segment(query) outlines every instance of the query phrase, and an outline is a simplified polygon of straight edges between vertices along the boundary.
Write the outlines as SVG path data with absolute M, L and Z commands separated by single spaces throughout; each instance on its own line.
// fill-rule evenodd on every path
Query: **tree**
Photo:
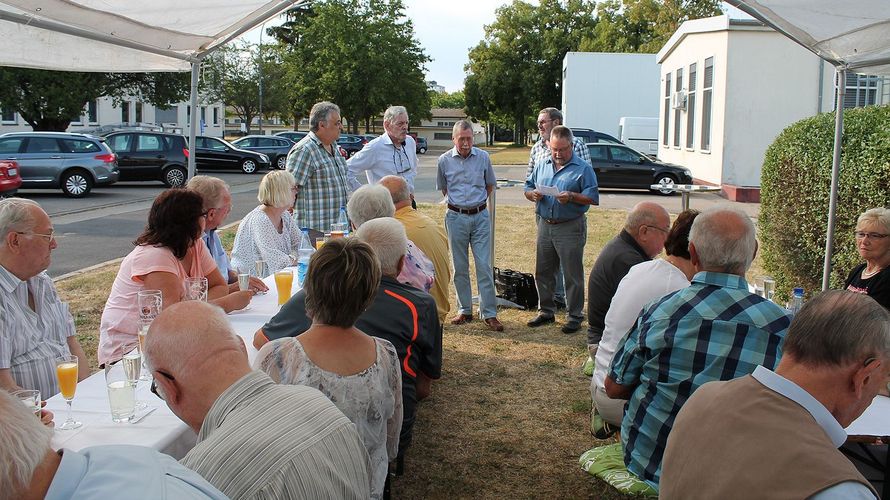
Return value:
M 88 103 L 102 96 L 110 96 L 118 103 L 126 97 L 135 96 L 162 108 L 185 99 L 189 92 L 189 75 L 185 73 L 134 73 L 130 74 L 65 72 L 5 67 L 0 67 L 0 102 L 6 108 L 15 110 L 36 131 L 65 131 L 72 120 L 80 117 Z
M 440 108 L 463 109 L 466 105 L 466 99 L 463 91 L 447 92 L 440 92 L 430 91 L 431 106 L 434 108 Z

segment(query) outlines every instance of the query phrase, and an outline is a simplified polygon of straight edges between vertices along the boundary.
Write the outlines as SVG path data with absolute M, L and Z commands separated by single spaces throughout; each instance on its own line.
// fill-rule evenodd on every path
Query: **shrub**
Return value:
M 761 184 L 760 239 L 765 269 L 776 278 L 778 297 L 787 298 L 795 285 L 804 287 L 808 296 L 821 290 L 831 177 L 835 113 L 825 113 L 797 122 L 785 129 L 767 150 L 762 171 Z M 861 260 L 856 249 L 853 233 L 858 216 L 867 209 L 887 205 L 890 198 L 890 106 L 849 109 L 844 113 L 844 128 L 830 287 L 840 288 L 849 272 Z

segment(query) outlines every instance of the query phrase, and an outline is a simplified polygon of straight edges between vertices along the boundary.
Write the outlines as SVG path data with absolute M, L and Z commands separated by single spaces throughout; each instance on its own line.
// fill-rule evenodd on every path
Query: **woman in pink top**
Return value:
M 164 307 L 179 302 L 185 294 L 184 281 L 186 277 L 206 277 L 208 281 L 208 300 L 228 311 L 242 309 L 248 305 L 253 292 L 240 290 L 229 294 L 227 283 L 218 270 L 212 257 L 201 239 L 206 217 L 201 196 L 195 192 L 183 189 L 168 189 L 156 198 L 150 210 L 146 228 L 134 242 L 136 246 L 122 262 L 101 318 L 98 360 L 100 364 L 116 361 L 122 357 L 126 348 L 136 343 L 140 326 L 137 302 L 137 292 L 147 289 L 161 290 Z

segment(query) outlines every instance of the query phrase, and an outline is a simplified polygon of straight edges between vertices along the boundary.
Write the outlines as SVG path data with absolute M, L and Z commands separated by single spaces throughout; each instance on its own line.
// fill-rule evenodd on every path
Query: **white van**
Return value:
M 619 121 L 619 139 L 628 146 L 640 152 L 655 156 L 658 150 L 658 118 L 634 117 L 621 117 Z

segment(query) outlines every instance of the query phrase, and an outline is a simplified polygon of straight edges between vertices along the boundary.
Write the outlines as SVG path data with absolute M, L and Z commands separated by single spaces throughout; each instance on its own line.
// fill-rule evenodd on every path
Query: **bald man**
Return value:
M 233 331 L 222 309 L 198 300 L 173 304 L 163 311 L 152 324 L 145 342 L 145 358 L 152 371 L 158 396 L 163 398 L 174 413 L 198 434 L 197 444 L 181 461 L 231 498 L 367 498 L 370 490 L 368 457 L 363 444 L 353 424 L 320 392 L 310 387 L 276 384 L 264 373 L 251 370 L 243 342 Z

